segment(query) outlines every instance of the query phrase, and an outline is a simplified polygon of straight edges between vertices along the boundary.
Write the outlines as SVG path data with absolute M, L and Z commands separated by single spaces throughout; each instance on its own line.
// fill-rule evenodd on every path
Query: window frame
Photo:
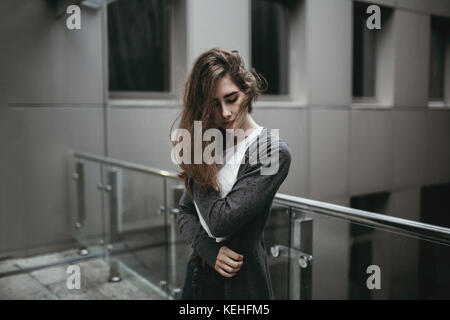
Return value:
M 172 100 L 176 99 L 175 86 L 174 77 L 175 79 L 174 70 L 174 54 L 173 50 L 174 46 L 174 31 L 176 27 L 175 24 L 176 22 L 174 17 L 176 1 L 172 0 L 167 0 L 169 7 L 170 5 L 169 24 L 168 22 L 169 28 L 168 32 L 169 36 L 169 59 L 168 57 L 169 65 L 168 67 L 169 71 L 169 91 L 125 91 L 109 90 L 109 62 L 108 45 L 109 47 L 108 39 L 108 14 L 107 12 L 109 3 L 105 6 L 103 24 L 103 31 L 104 52 L 105 70 L 104 74 L 105 80 L 105 96 L 109 102 L 110 100 L 114 105 L 114 100 Z
M 292 65 L 291 53 L 292 47 L 291 49 L 292 40 L 291 42 L 292 30 L 292 14 L 291 10 L 287 10 L 287 15 L 288 17 L 286 34 L 287 58 L 286 78 L 287 84 L 287 94 L 268 94 L 262 93 L 258 100 L 265 104 L 273 102 L 294 102 L 295 100 L 292 94 L 293 84 L 290 70 Z M 250 9 L 249 12 L 249 61 L 250 68 L 254 68 L 252 59 L 253 55 L 253 47 L 252 30 L 253 19 L 252 10 Z M 290 9 L 292 5 L 291 1 L 286 2 L 274 0 L 273 2 L 278 3 L 286 9 Z M 250 0 L 250 7 L 251 9 L 253 1 L 265 1 L 263 0 Z
M 376 103 L 378 90 L 377 89 L 377 79 L 378 71 L 377 73 L 378 57 L 378 47 L 377 43 L 378 41 L 378 37 L 375 30 L 371 30 L 367 31 L 373 33 L 374 43 L 373 42 L 375 52 L 373 54 L 373 68 L 374 72 L 372 81 L 373 83 L 373 95 L 363 96 L 357 96 L 353 95 L 354 89 L 354 79 L 355 67 L 354 69 L 355 57 L 354 53 L 355 47 L 355 6 L 357 5 L 367 8 L 370 4 L 358 1 L 353 1 L 352 4 L 352 85 L 352 101 L 355 103 Z M 368 17 L 364 10 L 362 17 L 363 19 Z M 364 37 L 364 32 L 361 33 L 362 37 Z M 362 78 L 364 78 L 364 74 L 362 74 Z M 364 57 L 364 53 L 362 56 Z
M 450 90 L 446 88 L 446 84 L 450 86 L 450 35 L 445 35 L 444 31 L 444 40 L 443 66 L 442 89 L 442 98 L 438 99 L 434 99 L 430 98 L 430 91 L 428 93 L 428 108 L 435 110 L 450 109 Z M 431 15 L 430 18 L 430 41 L 429 45 L 430 55 L 429 74 L 431 74 L 431 46 L 433 27 L 433 19 L 435 19 L 435 23 L 437 24 L 441 23 L 450 33 L 450 18 L 445 16 Z M 431 78 L 429 75 L 428 80 L 428 89 L 430 90 L 430 84 Z
M 354 5 L 357 3 L 364 5 L 366 8 L 372 4 L 359 0 L 354 0 L 352 3 L 352 44 L 351 53 L 352 65 L 351 96 L 351 109 L 390 109 L 394 107 L 394 99 L 393 92 L 389 92 L 385 89 L 381 87 L 381 85 L 386 77 L 391 77 L 395 80 L 395 70 L 390 71 L 392 74 L 387 75 L 384 66 L 385 58 L 380 52 L 385 51 L 386 47 L 394 45 L 394 43 L 389 43 L 389 39 L 395 31 L 394 18 L 396 8 L 380 5 L 381 23 L 381 30 L 371 30 L 372 32 L 376 32 L 375 37 L 374 72 L 374 97 L 361 97 L 353 96 L 353 78 L 354 44 L 353 28 L 355 28 L 354 9 Z M 387 49 L 387 51 L 391 52 L 396 49 L 392 47 Z

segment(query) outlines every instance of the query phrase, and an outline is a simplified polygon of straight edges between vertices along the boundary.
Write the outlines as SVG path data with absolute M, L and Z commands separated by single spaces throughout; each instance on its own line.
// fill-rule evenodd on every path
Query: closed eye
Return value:
M 224 96 L 224 98 L 228 98 L 228 100 L 226 100 L 226 103 L 232 104 L 232 103 L 236 102 L 239 97 L 238 92 L 236 91 L 234 92 L 233 92 Z M 221 107 L 220 103 L 218 99 L 214 99 L 215 102 L 218 107 Z

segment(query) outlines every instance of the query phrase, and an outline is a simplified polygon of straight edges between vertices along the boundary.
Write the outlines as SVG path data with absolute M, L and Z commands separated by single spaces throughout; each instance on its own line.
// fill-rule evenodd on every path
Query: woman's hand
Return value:
M 222 246 L 220 249 L 216 259 L 215 270 L 221 275 L 228 278 L 234 277 L 243 265 L 243 255 L 237 253 L 225 246 Z

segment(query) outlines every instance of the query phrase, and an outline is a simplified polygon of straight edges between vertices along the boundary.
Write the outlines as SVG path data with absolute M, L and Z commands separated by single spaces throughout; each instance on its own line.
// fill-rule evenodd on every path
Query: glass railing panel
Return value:
M 306 214 L 293 210 L 293 219 L 310 219 L 310 233 L 307 240 L 310 242 L 309 247 L 306 253 L 312 256 L 312 263 L 306 266 L 302 266 L 298 258 L 292 261 L 293 272 L 299 272 L 305 275 L 299 282 L 291 282 L 293 292 L 297 293 L 295 296 L 301 299 L 347 299 L 348 276 L 348 223 L 337 219 L 329 219 L 318 215 Z M 302 236 L 296 230 L 292 230 L 292 238 L 299 242 L 303 242 Z M 304 290 L 305 282 L 309 282 L 309 289 L 305 295 L 301 295 L 302 288 Z
M 289 208 L 281 206 L 273 205 L 264 231 L 264 240 L 267 255 L 270 274 L 275 297 L 275 299 L 289 299 L 290 294 L 289 289 L 290 280 L 289 265 L 290 261 L 289 256 L 291 222 L 290 219 L 290 212 Z
M 165 209 L 166 204 L 165 185 L 165 177 L 108 165 L 104 166 L 105 188 L 105 199 L 104 204 L 106 237 L 108 258 L 112 268 L 111 272 L 119 274 L 121 266 L 145 279 L 162 297 L 166 297 L 169 291 L 168 284 L 169 277 L 168 266 L 168 233 Z
M 389 230 L 366 226 L 339 219 L 312 213 L 304 213 L 296 211 L 292 215 L 299 217 L 307 217 L 312 219 L 312 252 L 307 252 L 313 256 L 312 262 L 306 269 L 310 268 L 310 279 L 306 278 L 301 280 L 312 282 L 311 299 L 349 299 L 353 300 L 364 299 L 450 299 L 450 246 L 393 232 Z M 296 291 L 300 291 L 302 283 L 290 281 Z M 292 261 L 292 267 L 300 269 L 299 265 Z M 296 232 L 291 230 L 294 237 Z
M 95 254 L 102 253 L 102 248 L 104 241 L 104 217 L 102 211 L 102 198 L 103 196 L 101 186 L 103 185 L 102 170 L 102 164 L 72 157 L 69 166 L 71 180 L 69 181 L 70 199 L 70 206 L 71 228 L 72 236 L 79 242 L 81 246 L 88 250 L 85 253 Z
M 168 220 L 169 256 L 169 287 L 172 298 L 176 299 L 180 298 L 185 279 L 187 263 L 192 252 L 191 248 L 187 241 L 183 240 L 179 232 L 179 228 L 177 222 L 177 218 L 179 205 L 179 201 L 185 189 L 183 180 L 167 178 L 167 186 Z
M 284 195 L 275 201 L 264 232 L 264 238 L 272 282 L 276 299 L 416 299 L 449 298 L 450 288 L 450 253 L 448 241 L 448 230 L 427 225 L 422 225 L 406 220 L 386 219 L 380 215 Z M 105 249 L 105 257 L 110 269 L 109 281 L 120 281 L 122 275 L 130 275 L 157 297 L 175 299 L 179 298 L 184 281 L 188 259 L 192 251 L 189 245 L 180 238 L 177 225 L 178 203 L 184 189 L 183 181 L 175 178 L 169 173 L 115 160 L 85 155 L 73 159 L 70 165 L 71 219 L 74 237 L 85 247 Z

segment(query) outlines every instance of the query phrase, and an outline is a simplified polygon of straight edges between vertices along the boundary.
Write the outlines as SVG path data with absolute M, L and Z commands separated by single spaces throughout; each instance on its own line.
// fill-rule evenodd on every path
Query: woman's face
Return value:
M 237 118 L 241 103 L 244 95 L 232 80 L 228 74 L 219 80 L 215 89 L 214 96 L 214 101 L 220 114 L 220 126 L 224 129 L 233 129 L 240 128 L 242 120 Z

